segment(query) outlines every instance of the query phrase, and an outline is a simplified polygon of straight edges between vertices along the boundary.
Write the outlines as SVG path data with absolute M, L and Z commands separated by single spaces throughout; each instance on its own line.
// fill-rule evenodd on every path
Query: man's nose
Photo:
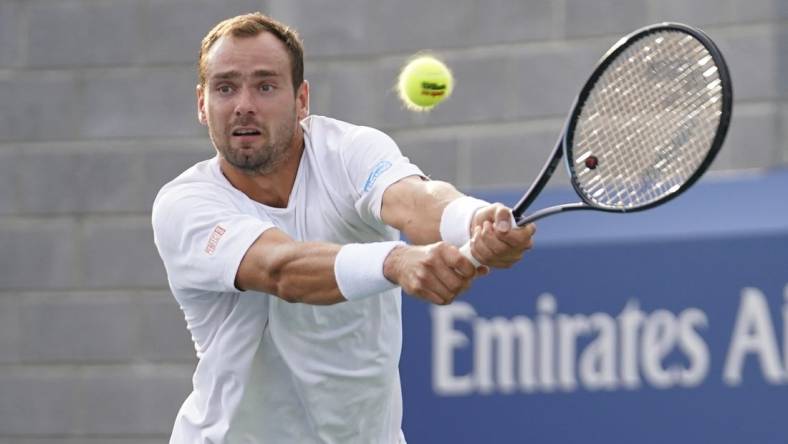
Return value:
M 236 105 L 235 112 L 236 116 L 240 116 L 244 114 L 255 114 L 254 104 L 251 91 L 247 88 L 242 88 L 238 97 L 238 101 Z

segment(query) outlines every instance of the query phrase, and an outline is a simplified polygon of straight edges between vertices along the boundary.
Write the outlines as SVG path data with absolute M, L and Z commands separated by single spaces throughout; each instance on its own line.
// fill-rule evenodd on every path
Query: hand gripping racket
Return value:
M 660 23 L 640 29 L 622 38 L 605 54 L 576 98 L 557 144 L 537 179 L 511 211 L 517 227 L 560 212 L 588 209 L 623 213 L 644 210 L 664 203 L 684 192 L 706 171 L 722 145 L 729 125 L 732 109 L 732 86 L 727 66 L 721 53 L 711 39 L 699 30 L 677 23 Z M 563 156 L 572 184 L 581 201 L 544 208 L 528 215 L 524 213 L 548 182 Z M 470 246 L 467 242 L 460 250 L 471 260 Z

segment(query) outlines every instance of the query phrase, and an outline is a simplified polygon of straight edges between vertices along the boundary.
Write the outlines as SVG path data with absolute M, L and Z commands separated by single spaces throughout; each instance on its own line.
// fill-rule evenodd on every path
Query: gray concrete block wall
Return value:
M 731 66 L 737 103 L 728 141 L 713 168 L 720 170 L 786 167 L 788 157 L 788 0 L 459 0 L 339 1 L 291 0 L 0 0 L 0 249 L 0 406 L 0 444 L 146 444 L 164 441 L 178 407 L 189 390 L 195 356 L 183 317 L 166 286 L 166 277 L 152 242 L 148 211 L 159 187 L 190 165 L 213 154 L 205 129 L 197 123 L 194 105 L 195 64 L 201 38 L 220 18 L 260 9 L 297 27 L 305 40 L 312 111 L 384 129 L 398 141 L 403 151 L 434 178 L 450 180 L 466 190 L 527 186 L 555 142 L 565 114 L 577 90 L 604 51 L 624 33 L 653 22 L 669 20 L 702 26 L 719 44 Z M 453 97 L 429 114 L 413 114 L 401 108 L 393 88 L 401 64 L 421 49 L 437 52 L 453 67 L 458 83 Z

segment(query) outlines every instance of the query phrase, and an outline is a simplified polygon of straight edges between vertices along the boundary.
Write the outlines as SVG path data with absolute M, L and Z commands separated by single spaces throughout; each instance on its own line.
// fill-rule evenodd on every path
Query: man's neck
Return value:
M 291 148 L 291 152 L 287 159 L 272 172 L 264 175 L 251 175 L 230 164 L 225 158 L 220 156 L 220 168 L 223 174 L 234 187 L 256 202 L 272 207 L 283 208 L 287 207 L 291 192 L 293 188 L 304 149 L 302 138 L 301 143 Z

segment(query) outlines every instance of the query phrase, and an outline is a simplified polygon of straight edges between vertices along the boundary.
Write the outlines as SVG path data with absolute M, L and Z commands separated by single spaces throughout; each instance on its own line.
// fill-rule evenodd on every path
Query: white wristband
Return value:
M 343 296 L 348 300 L 356 300 L 377 294 L 398 287 L 398 285 L 389 281 L 383 274 L 383 267 L 385 259 L 394 248 L 400 245 L 406 245 L 402 241 L 391 241 L 389 242 L 359 243 L 347 244 L 342 247 L 335 258 L 334 272 L 338 287 Z
M 459 247 L 470 241 L 470 227 L 473 216 L 478 209 L 485 206 L 490 205 L 488 202 L 468 196 L 463 196 L 449 203 L 445 208 L 442 214 L 440 224 L 440 233 L 443 240 L 455 246 Z

